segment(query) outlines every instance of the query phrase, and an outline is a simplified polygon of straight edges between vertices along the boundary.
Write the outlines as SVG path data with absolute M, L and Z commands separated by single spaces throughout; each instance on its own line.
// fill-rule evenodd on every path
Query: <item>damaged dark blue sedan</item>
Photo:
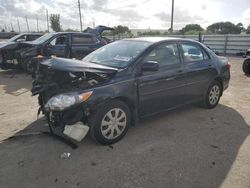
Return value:
M 61 58 L 53 58 L 40 63 L 33 84 L 32 92 L 34 96 L 38 94 L 40 109 L 46 116 L 50 127 L 53 132 L 64 137 L 80 141 L 86 134 L 89 130 L 95 141 L 105 145 L 114 143 L 120 140 L 127 132 L 129 127 L 135 123 L 137 119 L 163 111 L 171 109 L 191 103 L 200 102 L 206 108 L 214 108 L 218 103 L 224 91 L 228 86 L 230 78 L 230 66 L 226 58 L 219 57 L 204 45 L 198 42 L 190 40 L 173 38 L 144 38 L 126 39 L 114 42 L 96 50 L 81 60 L 73 60 Z

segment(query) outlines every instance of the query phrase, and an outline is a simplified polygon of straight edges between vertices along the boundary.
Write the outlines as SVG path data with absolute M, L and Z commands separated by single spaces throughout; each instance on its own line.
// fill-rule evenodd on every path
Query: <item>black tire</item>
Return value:
M 1 51 L 0 52 L 0 65 L 2 65 L 4 60 L 3 57 L 3 55 Z
M 90 127 L 90 132 L 92 137 L 96 142 L 101 144 L 104 145 L 108 145 L 113 144 L 117 142 L 123 138 L 127 132 L 131 122 L 131 114 L 130 110 L 127 105 L 123 102 L 119 100 L 113 100 L 106 103 L 99 108 L 96 112 L 90 116 L 88 123 Z M 111 110 L 115 110 L 116 109 L 120 109 L 119 113 L 118 112 L 117 118 L 119 114 L 120 112 L 120 116 L 125 113 L 125 119 L 126 123 L 123 122 L 124 124 L 121 129 L 123 130 L 121 132 L 118 136 L 118 132 L 117 130 L 114 126 L 119 126 L 114 124 L 114 122 L 107 125 L 107 129 L 104 129 L 103 131 L 105 131 L 109 129 L 110 131 L 107 131 L 107 133 L 105 136 L 101 129 L 106 126 L 104 124 L 102 128 L 102 124 L 103 121 L 108 122 L 104 119 L 108 118 L 107 116 L 108 112 L 114 112 Z M 113 136 L 116 131 L 117 137 L 113 138 L 107 138 L 109 132 L 110 132 Z M 110 127 L 112 127 L 113 125 L 112 132 L 111 131 Z M 120 123 L 121 119 L 117 121 Z M 111 118 L 109 122 L 113 121 L 111 120 Z
M 242 68 L 244 73 L 246 74 L 250 74 L 250 58 L 246 59 L 243 63 Z
M 215 108 L 219 102 L 220 98 L 222 94 L 222 86 L 220 82 L 216 80 L 214 81 L 210 84 L 204 97 L 203 105 L 204 103 L 203 107 L 209 109 Z M 218 92 L 218 96 L 217 94 Z M 218 89 L 220 90 L 217 90 Z

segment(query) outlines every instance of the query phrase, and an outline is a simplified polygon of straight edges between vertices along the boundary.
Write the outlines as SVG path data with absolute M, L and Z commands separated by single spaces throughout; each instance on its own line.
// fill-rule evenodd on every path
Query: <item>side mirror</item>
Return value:
M 159 69 L 159 63 L 155 61 L 147 61 L 143 63 L 142 67 L 142 71 L 158 71 Z

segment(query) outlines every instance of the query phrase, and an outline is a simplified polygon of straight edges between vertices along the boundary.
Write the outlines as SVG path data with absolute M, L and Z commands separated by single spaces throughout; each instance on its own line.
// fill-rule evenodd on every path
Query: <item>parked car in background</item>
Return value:
M 81 59 L 87 55 L 91 52 L 109 43 L 101 37 L 101 33 L 105 30 L 111 30 L 113 29 L 108 27 L 102 26 L 98 26 L 97 28 L 91 30 L 90 29 L 88 33 L 84 32 L 63 32 L 49 33 L 31 42 L 26 42 L 21 45 L 15 50 L 15 54 L 12 57 L 15 61 L 19 67 L 29 72 L 33 71 L 32 61 L 31 60 L 38 55 L 47 57 L 54 56 L 68 58 L 72 58 Z
M 35 40 L 43 35 L 42 33 L 22 33 L 20 34 L 15 36 L 7 40 L 0 42 L 0 64 L 2 68 L 8 68 L 8 61 L 13 61 L 14 58 L 13 58 L 15 50 L 19 47 L 22 46 L 21 43 L 27 41 L 31 41 Z M 13 63 L 14 62 L 9 63 L 12 65 Z
M 111 43 L 93 52 L 81 60 L 77 60 L 60 58 L 54 58 L 41 62 L 33 82 L 32 94 L 37 95 L 40 108 L 47 118 L 50 127 L 52 131 L 66 138 L 71 138 L 79 141 L 79 130 L 90 130 L 92 137 L 98 142 L 105 145 L 114 143 L 120 140 L 126 133 L 130 125 L 135 123 L 136 119 L 151 115 L 159 112 L 171 109 L 191 103 L 200 102 L 207 108 L 213 108 L 217 105 L 224 90 L 228 87 L 230 76 L 230 65 L 226 58 L 219 57 L 213 52 L 201 43 L 185 39 L 152 37 L 154 38 L 143 38 L 125 39 Z
M 242 69 L 245 74 L 250 74 L 250 57 L 246 59 L 245 59 L 242 66 Z
M 245 53 L 244 57 L 246 57 L 250 58 L 250 49 L 247 49 Z

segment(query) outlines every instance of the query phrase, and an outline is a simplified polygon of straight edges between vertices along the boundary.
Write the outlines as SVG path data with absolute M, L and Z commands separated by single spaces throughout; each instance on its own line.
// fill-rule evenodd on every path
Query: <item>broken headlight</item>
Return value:
M 70 107 L 81 103 L 88 100 L 88 99 L 92 94 L 93 92 L 91 91 L 80 94 L 71 93 L 69 94 L 60 94 L 53 97 L 49 99 L 45 106 L 45 109 L 49 111 L 61 111 L 66 109 Z

